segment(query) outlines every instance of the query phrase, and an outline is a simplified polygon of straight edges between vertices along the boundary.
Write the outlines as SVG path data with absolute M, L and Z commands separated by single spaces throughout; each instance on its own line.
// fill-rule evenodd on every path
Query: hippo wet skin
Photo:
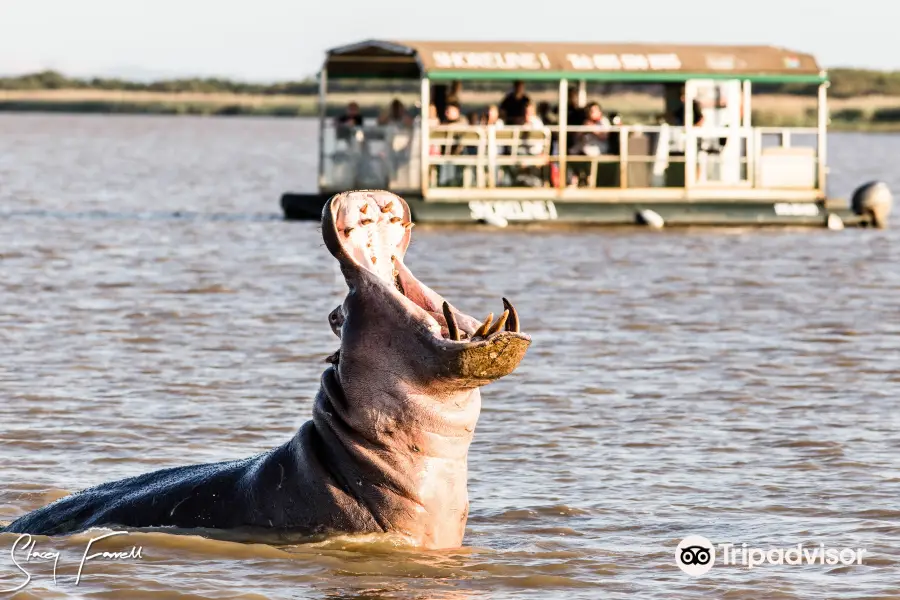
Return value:
M 512 372 L 523 358 L 531 339 L 520 331 L 518 314 L 507 300 L 496 322 L 491 314 L 483 323 L 461 312 L 415 278 L 403 261 L 411 236 L 410 210 L 405 200 L 385 191 L 354 191 L 332 196 L 323 209 L 322 231 L 326 247 L 338 261 L 349 289 L 345 301 L 328 316 L 341 348 L 329 358 L 314 403 L 312 416 L 287 443 L 266 453 L 243 460 L 169 468 L 87 489 L 25 515 L 0 531 L 49 535 L 74 533 L 93 527 L 154 528 L 261 531 L 305 535 L 394 533 L 423 548 L 451 548 L 461 546 L 468 514 L 467 455 L 480 409 L 480 387 Z

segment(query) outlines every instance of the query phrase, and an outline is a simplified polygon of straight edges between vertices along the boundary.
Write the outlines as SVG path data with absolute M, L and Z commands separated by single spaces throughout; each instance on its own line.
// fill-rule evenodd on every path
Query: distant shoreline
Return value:
M 90 114 L 133 114 L 227 116 L 308 117 L 318 116 L 317 96 L 312 95 L 182 92 L 80 89 L 0 90 L 0 112 Z M 900 132 L 900 97 L 869 95 L 857 97 L 830 99 L 831 130 Z M 787 94 L 763 94 L 754 96 L 754 124 L 758 126 L 815 126 L 816 98 L 807 96 Z M 606 111 L 620 112 L 625 122 L 652 122 L 654 116 L 662 111 L 662 99 L 648 94 L 638 93 L 618 93 L 599 98 Z M 338 114 L 349 101 L 358 101 L 365 115 L 375 115 L 395 95 L 365 91 L 358 93 L 337 93 L 329 96 L 328 114 Z M 472 91 L 463 96 L 464 110 L 479 110 L 500 100 L 496 92 Z M 531 95 L 535 101 L 546 100 L 555 106 L 557 97 L 551 92 L 537 92 Z M 408 106 L 412 106 L 418 98 L 409 94 L 396 94 Z

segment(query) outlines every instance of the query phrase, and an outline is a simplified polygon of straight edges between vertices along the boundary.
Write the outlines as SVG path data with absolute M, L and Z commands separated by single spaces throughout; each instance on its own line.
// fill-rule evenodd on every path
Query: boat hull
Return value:
M 448 225 L 483 224 L 503 226 L 517 224 L 621 226 L 635 225 L 670 226 L 793 226 L 826 227 L 837 222 L 831 215 L 836 215 L 844 226 L 873 226 L 869 215 L 857 215 L 847 206 L 837 206 L 824 202 L 770 202 L 730 200 L 691 202 L 600 202 L 541 199 L 521 200 L 473 200 L 469 199 L 426 201 L 420 196 L 404 195 L 415 222 Z M 331 194 L 304 194 L 285 193 L 280 200 L 286 220 L 320 220 L 323 207 Z

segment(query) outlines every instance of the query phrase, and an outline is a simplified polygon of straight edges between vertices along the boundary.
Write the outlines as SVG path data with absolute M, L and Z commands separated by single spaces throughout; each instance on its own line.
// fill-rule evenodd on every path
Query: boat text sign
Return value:
M 546 70 L 551 68 L 551 61 L 545 53 L 523 52 L 457 52 L 435 51 L 433 57 L 436 67 L 440 69 L 474 69 L 497 70 Z
M 554 202 L 541 200 L 531 201 L 510 201 L 471 201 L 467 203 L 470 210 L 470 215 L 473 220 L 491 220 L 499 217 L 508 221 L 556 220 L 558 216 Z
M 681 70 L 682 64 L 677 54 L 670 53 L 664 54 L 570 54 L 565 55 L 570 68 L 574 70 L 628 71 L 663 70 Z
M 437 69 L 488 70 L 522 70 L 527 71 L 550 70 L 554 68 L 554 62 L 548 54 L 541 52 L 484 52 L 462 51 L 434 51 L 431 56 Z M 609 71 L 663 71 L 678 70 L 682 68 L 682 61 L 676 53 L 614 53 L 600 54 L 566 53 L 563 64 L 559 64 L 560 56 L 556 57 L 556 67 L 580 71 L 590 70 Z

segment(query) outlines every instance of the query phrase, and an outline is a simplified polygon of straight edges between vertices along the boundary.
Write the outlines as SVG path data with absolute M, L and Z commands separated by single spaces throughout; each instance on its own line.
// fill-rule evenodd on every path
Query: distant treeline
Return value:
M 138 82 L 112 78 L 70 78 L 53 70 L 20 76 L 0 78 L 0 90 L 29 90 L 84 89 L 163 92 L 170 93 L 223 93 L 269 95 L 312 95 L 317 93 L 319 84 L 313 79 L 266 84 L 248 83 L 219 78 L 191 78 L 164 80 L 152 82 Z M 900 96 L 900 71 L 883 71 L 837 68 L 829 70 L 831 85 L 829 95 L 838 99 L 873 95 Z M 407 92 L 418 90 L 418 82 L 368 80 L 334 80 L 329 83 L 330 91 Z M 815 94 L 815 86 L 792 84 L 756 84 L 753 89 L 758 93 L 810 95 Z M 653 94 L 655 86 L 627 84 L 598 84 L 593 91 L 609 94 L 621 91 L 645 91 Z M 502 82 L 467 82 L 463 85 L 469 90 L 492 91 L 505 89 L 508 85 Z M 533 90 L 556 89 L 553 82 L 532 82 L 529 86 Z

